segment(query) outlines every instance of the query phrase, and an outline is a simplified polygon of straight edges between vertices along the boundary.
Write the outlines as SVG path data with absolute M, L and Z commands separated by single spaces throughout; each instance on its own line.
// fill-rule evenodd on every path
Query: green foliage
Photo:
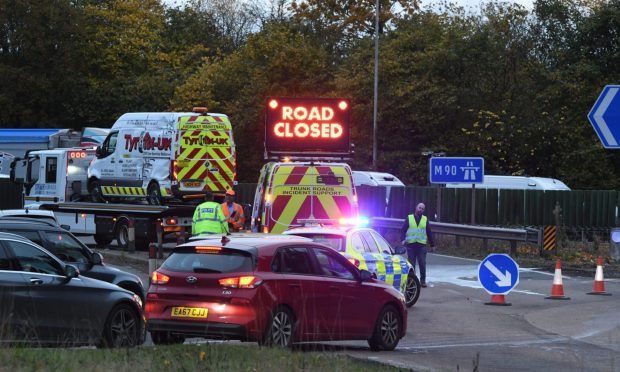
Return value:
M 264 105 L 266 96 L 322 96 L 329 94 L 331 87 L 329 70 L 326 53 L 321 47 L 303 35 L 290 29 L 285 25 L 275 24 L 264 28 L 261 32 L 251 36 L 246 45 L 232 55 L 213 58 L 205 62 L 196 73 L 189 78 L 186 83 L 178 87 L 171 102 L 171 110 L 185 110 L 198 105 L 207 106 L 210 111 L 226 113 L 232 118 L 238 152 L 238 181 L 243 182 L 256 182 L 257 172 L 263 162 L 264 124 Z
M 357 149 L 352 164 L 357 168 L 370 168 L 372 155 L 375 1 L 261 0 L 256 2 L 191 0 L 181 7 L 169 8 L 160 0 L 52 0 L 48 2 L 0 0 L 0 127 L 55 127 L 108 126 L 123 112 L 185 110 L 197 105 L 228 114 L 233 122 L 238 148 L 238 180 L 254 182 L 263 161 L 264 105 L 266 96 L 338 96 L 352 99 L 351 138 Z M 419 10 L 417 1 L 381 0 L 378 117 L 378 168 L 395 173 L 409 183 L 427 184 L 428 164 L 426 151 L 444 152 L 449 156 L 484 156 L 487 174 L 524 174 L 560 178 L 573 188 L 620 188 L 620 153 L 603 149 L 586 116 L 604 85 L 620 82 L 620 73 L 615 67 L 620 63 L 620 8 L 617 1 L 559 0 L 536 0 L 532 11 L 516 4 L 494 0 L 486 2 L 474 13 L 447 3 Z

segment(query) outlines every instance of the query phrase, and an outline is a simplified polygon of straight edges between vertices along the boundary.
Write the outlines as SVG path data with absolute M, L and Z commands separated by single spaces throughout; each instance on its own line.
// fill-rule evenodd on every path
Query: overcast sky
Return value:
M 475 9 L 479 8 L 480 3 L 486 1 L 480 0 L 451 0 L 451 1 L 461 5 L 466 8 L 472 7 Z M 522 5 L 529 9 L 532 9 L 532 5 L 534 0 L 513 0 L 512 2 L 521 4 Z M 164 3 L 172 6 L 177 5 L 185 4 L 188 0 L 163 0 Z M 421 0 L 423 6 L 437 1 L 433 0 Z

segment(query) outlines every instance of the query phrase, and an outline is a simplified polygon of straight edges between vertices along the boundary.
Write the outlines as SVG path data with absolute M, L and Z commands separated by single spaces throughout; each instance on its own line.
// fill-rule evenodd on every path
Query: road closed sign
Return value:
M 349 119 L 350 103 L 347 99 L 333 98 L 291 98 L 269 97 L 266 104 L 265 144 L 267 154 L 295 155 L 314 154 L 318 155 L 343 154 L 349 154 L 350 150 L 349 135 Z

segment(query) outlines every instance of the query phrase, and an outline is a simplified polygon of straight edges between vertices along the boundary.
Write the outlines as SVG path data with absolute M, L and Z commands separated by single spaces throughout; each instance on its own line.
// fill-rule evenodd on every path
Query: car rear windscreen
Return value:
M 339 235 L 333 234 L 319 234 L 306 233 L 302 234 L 294 234 L 301 236 L 309 238 L 313 240 L 314 242 L 326 245 L 340 252 L 344 252 L 345 250 L 344 237 Z
M 215 253 L 175 252 L 163 263 L 162 267 L 168 270 L 178 272 L 215 273 L 253 272 L 255 267 L 253 256 L 249 253 L 235 250 L 223 250 Z

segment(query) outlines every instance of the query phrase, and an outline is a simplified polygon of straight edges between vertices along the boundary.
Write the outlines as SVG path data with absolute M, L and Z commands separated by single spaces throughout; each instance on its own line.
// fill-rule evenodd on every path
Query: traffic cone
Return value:
M 610 296 L 611 294 L 606 292 L 604 287 L 603 268 L 602 257 L 599 256 L 598 259 L 597 266 L 593 288 L 593 291 L 586 294 L 597 295 L 603 295 Z
M 561 264 L 559 258 L 556 262 L 556 265 L 554 274 L 554 278 L 551 292 L 551 296 L 545 297 L 545 299 L 568 300 L 571 298 L 564 296 L 563 283 L 562 284 Z
M 491 298 L 491 302 L 484 303 L 486 304 L 484 305 L 504 306 L 511 306 L 511 303 L 506 303 L 505 300 L 505 295 L 492 295 Z

